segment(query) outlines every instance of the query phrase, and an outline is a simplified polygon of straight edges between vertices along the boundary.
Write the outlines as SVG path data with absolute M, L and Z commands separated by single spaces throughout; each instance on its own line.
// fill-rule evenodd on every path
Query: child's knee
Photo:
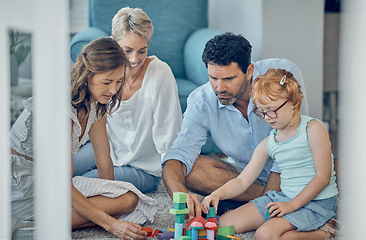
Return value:
M 267 231 L 269 230 L 262 226 L 258 228 L 255 233 L 255 239 L 258 240 L 268 240 L 273 239 L 274 236 L 273 235 L 271 231 Z
M 219 227 L 235 226 L 235 221 L 233 221 L 233 217 L 230 217 L 230 216 L 229 212 L 226 212 L 226 213 L 220 216 L 218 221 L 219 223 Z

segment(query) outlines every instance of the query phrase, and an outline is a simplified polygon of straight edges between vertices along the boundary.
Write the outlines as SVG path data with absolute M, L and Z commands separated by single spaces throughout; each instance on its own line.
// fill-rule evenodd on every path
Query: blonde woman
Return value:
M 112 38 L 116 40 L 123 50 L 130 63 L 130 67 L 127 71 L 126 83 L 123 90 L 121 106 L 107 119 L 107 128 L 111 149 L 111 155 L 114 166 L 115 180 L 130 182 L 144 193 L 155 191 L 161 180 L 161 160 L 176 137 L 182 120 L 181 110 L 178 95 L 176 81 L 169 66 L 154 56 L 147 56 L 149 45 L 153 32 L 153 26 L 151 21 L 142 9 L 125 7 L 120 10 L 114 17 L 112 21 Z M 87 143 L 79 152 L 74 159 L 74 175 L 78 175 L 97 178 L 96 164 L 91 144 Z

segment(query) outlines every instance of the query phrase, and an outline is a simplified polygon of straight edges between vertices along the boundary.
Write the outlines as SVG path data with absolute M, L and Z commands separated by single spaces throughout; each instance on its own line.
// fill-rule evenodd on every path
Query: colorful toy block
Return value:
M 183 236 L 183 223 L 175 223 L 174 238 L 175 239 L 177 239 L 181 236 Z
M 157 229 L 152 235 L 148 235 L 153 237 L 157 235 L 158 240 L 168 240 L 172 239 L 181 240 L 224 240 L 241 239 L 234 236 L 235 232 L 233 226 L 221 227 L 220 229 L 217 225 L 217 218 L 214 207 L 211 207 L 207 215 L 207 221 L 201 216 L 197 216 L 191 220 L 186 224 L 186 228 L 184 228 L 185 216 L 189 213 L 189 209 L 186 206 L 186 193 L 180 192 L 175 192 L 173 195 L 174 208 L 169 211 L 170 213 L 175 215 L 175 229 L 170 229 L 170 232 L 166 233 L 161 232 L 157 234 Z
M 184 233 L 185 236 L 191 236 L 192 232 L 192 230 L 187 228 L 185 228 Z
M 214 236 L 216 235 L 216 230 L 219 228 L 216 223 L 212 222 L 207 222 L 204 227 L 205 227 L 205 228 L 207 232 L 207 239 L 210 240 L 214 240 Z
M 215 217 L 211 218 L 207 218 L 207 222 L 213 222 L 217 224 L 217 218 Z
M 207 215 L 207 218 L 216 218 L 215 207 L 210 207 L 210 209 Z
M 186 208 L 186 193 L 180 192 L 175 192 L 174 194 L 173 192 L 173 197 L 174 209 L 170 209 L 170 213 L 175 215 L 175 222 L 174 239 L 178 239 L 181 236 L 183 236 L 183 227 L 185 220 L 185 214 L 189 214 L 189 210 L 190 209 Z
M 173 195 L 173 202 L 176 203 L 186 203 L 186 193 L 180 192 L 174 192 Z
M 203 223 L 197 222 L 192 222 L 192 224 L 190 226 L 191 230 L 192 228 L 191 240 L 198 240 L 198 230 L 200 229 L 204 229 L 203 225 L 201 224 Z
M 189 240 L 192 238 L 189 236 L 181 236 L 177 239 L 180 240 Z
M 225 236 L 220 235 L 216 235 L 216 240 L 230 240 L 232 239 Z
M 174 232 L 163 232 L 165 233 L 160 233 L 157 235 L 157 239 L 162 240 L 169 240 L 174 238 Z
M 142 230 L 146 232 L 147 232 L 147 236 L 149 237 L 152 236 L 152 231 L 153 231 L 151 227 L 143 227 Z
M 175 215 L 175 223 L 182 223 L 182 225 L 185 221 L 185 215 L 183 214 L 177 214 L 179 215 Z
M 199 229 L 198 232 L 198 236 L 201 238 L 206 236 L 207 234 L 207 233 L 206 229 Z
M 225 236 L 230 235 L 234 235 L 235 233 L 234 226 L 227 226 L 225 227 L 220 227 L 217 232 L 217 235 Z
M 159 229 L 157 229 L 152 233 L 151 237 L 158 237 L 156 236 L 160 233 L 161 233 L 165 232 Z
M 242 238 L 228 235 L 225 237 L 227 237 L 231 239 L 236 239 L 240 240 Z
M 186 207 L 186 203 L 178 203 L 174 202 L 174 209 L 185 209 Z
M 186 225 L 187 229 L 189 229 L 192 223 L 195 222 L 200 222 L 202 225 L 203 226 L 208 222 L 201 216 L 196 216 L 196 217 L 189 221 Z
M 170 209 L 170 213 L 175 215 L 180 214 L 187 214 L 189 213 L 189 209 L 187 208 L 185 209 L 178 209 L 180 210 L 176 209 Z

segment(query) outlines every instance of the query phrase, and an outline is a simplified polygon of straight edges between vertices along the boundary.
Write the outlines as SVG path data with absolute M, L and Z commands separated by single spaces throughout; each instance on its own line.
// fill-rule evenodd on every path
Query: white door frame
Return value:
M 0 204 L 0 239 L 11 239 L 10 180 L 9 143 L 10 109 L 10 73 L 8 35 L 8 29 L 12 28 L 31 33 L 33 97 L 35 96 L 34 135 L 36 146 L 34 167 L 35 177 L 35 209 L 36 239 L 57 239 L 64 240 L 69 238 L 70 234 L 70 142 L 70 120 L 68 116 L 70 103 L 69 90 L 70 77 L 69 50 L 69 0 L 0 0 L 0 7 L 0 113 L 0 185 L 1 189 Z

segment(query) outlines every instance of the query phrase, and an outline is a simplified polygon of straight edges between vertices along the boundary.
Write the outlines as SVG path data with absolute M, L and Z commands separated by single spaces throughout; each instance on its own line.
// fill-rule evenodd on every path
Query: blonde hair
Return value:
M 91 95 L 87 86 L 88 80 L 92 78 L 96 74 L 102 73 L 119 69 L 121 67 L 130 65 L 123 51 L 116 41 L 111 38 L 100 38 L 93 41 L 86 45 L 78 56 L 75 63 L 72 68 L 71 73 L 71 104 L 79 111 L 83 108 L 87 114 L 90 110 Z M 106 113 L 110 114 L 115 105 L 118 107 L 122 98 L 122 90 L 124 83 L 124 81 L 120 88 L 108 104 L 97 103 L 97 112 L 98 116 L 104 116 Z
M 112 37 L 118 42 L 122 37 L 122 36 L 129 32 L 134 34 L 139 35 L 149 44 L 153 33 L 153 27 L 152 23 L 150 19 L 142 9 L 136 8 L 125 7 L 121 9 L 117 13 L 112 20 Z
M 270 101 L 275 101 L 281 98 L 286 98 L 293 104 L 294 108 L 294 112 L 292 120 L 290 126 L 296 125 L 300 120 L 300 115 L 302 99 L 303 97 L 300 86 L 295 78 L 292 73 L 287 71 L 283 69 L 278 69 L 270 68 L 264 75 L 260 75 L 253 81 L 252 86 L 252 90 L 251 95 L 254 102 L 258 102 L 262 104 L 266 104 Z

